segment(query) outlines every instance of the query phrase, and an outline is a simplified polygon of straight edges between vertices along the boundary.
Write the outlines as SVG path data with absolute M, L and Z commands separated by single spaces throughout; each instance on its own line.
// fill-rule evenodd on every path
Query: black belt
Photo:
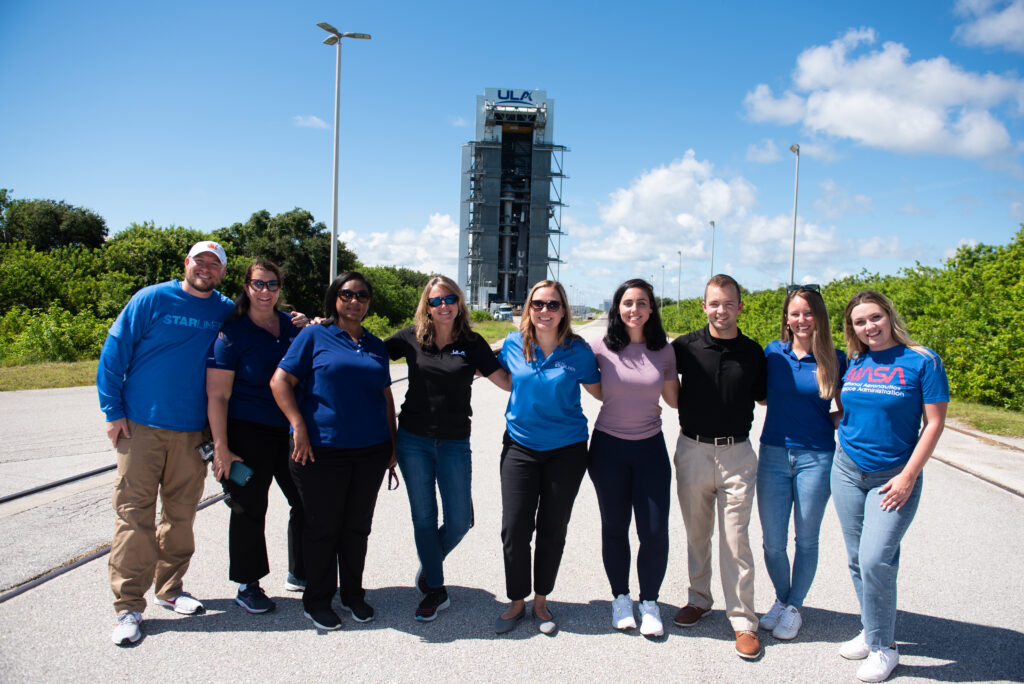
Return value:
M 683 428 L 682 434 L 687 437 L 699 443 L 710 444 L 716 446 L 730 446 L 736 443 L 740 443 L 746 441 L 748 435 L 736 436 L 730 436 L 714 437 L 703 435 L 699 435 Z

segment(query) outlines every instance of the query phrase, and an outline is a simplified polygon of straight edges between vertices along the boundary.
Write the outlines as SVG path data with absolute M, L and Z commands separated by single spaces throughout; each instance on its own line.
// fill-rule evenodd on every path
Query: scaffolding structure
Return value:
M 561 213 L 563 206 L 564 154 L 569 148 L 552 142 L 554 102 L 541 90 L 486 89 L 484 95 L 477 97 L 476 139 L 463 146 L 458 281 L 473 308 L 488 308 L 496 302 L 522 306 L 531 284 L 547 278 L 558 279 L 560 265 Z

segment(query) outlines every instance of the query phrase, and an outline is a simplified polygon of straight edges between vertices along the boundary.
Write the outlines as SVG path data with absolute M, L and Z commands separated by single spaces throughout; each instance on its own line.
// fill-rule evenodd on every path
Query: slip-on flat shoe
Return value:
M 495 634 L 503 634 L 512 631 L 525 615 L 525 607 L 520 613 L 513 617 L 505 619 L 500 616 L 495 620 L 494 627 Z
M 538 622 L 538 630 L 542 633 L 549 636 L 553 635 L 557 630 L 557 626 L 553 612 L 549 610 L 550 618 L 546 619 L 538 617 L 534 612 L 534 617 Z

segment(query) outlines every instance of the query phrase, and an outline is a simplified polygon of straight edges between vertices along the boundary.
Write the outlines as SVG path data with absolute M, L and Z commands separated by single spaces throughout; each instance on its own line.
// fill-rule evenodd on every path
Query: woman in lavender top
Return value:
M 667 342 L 650 284 L 638 278 L 622 283 L 614 293 L 606 336 L 592 346 L 601 374 L 600 387 L 591 393 L 603 403 L 594 428 L 589 451 L 588 470 L 597 494 L 602 521 L 602 555 L 612 594 L 612 626 L 621 630 L 637 627 L 629 587 L 630 550 L 629 525 L 634 511 L 640 544 L 637 559 L 641 624 L 640 632 L 647 636 L 661 636 L 663 629 L 657 598 L 666 571 L 669 544 L 668 533 L 671 468 L 661 426 L 659 399 L 663 398 L 670 407 L 676 408 L 679 390 L 674 352 Z

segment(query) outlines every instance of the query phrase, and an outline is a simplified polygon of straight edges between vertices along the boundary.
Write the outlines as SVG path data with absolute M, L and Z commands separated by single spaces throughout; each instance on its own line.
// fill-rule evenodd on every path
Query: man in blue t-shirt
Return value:
M 204 612 L 203 604 L 183 591 L 182 580 L 194 550 L 193 524 L 206 473 L 206 465 L 197 451 L 206 421 L 205 362 L 212 341 L 233 309 L 232 301 L 214 289 L 225 275 L 227 257 L 221 244 L 205 240 L 192 247 L 184 262 L 185 278 L 146 287 L 135 293 L 111 327 L 101 353 L 96 381 L 101 407 L 106 417 L 106 432 L 117 451 L 118 474 L 112 498 L 117 517 L 108 567 L 117 620 L 111 639 L 121 647 L 138 641 L 146 591 L 153 585 L 158 604 L 186 615 Z M 158 493 L 163 506 L 159 526 L 154 523 Z

